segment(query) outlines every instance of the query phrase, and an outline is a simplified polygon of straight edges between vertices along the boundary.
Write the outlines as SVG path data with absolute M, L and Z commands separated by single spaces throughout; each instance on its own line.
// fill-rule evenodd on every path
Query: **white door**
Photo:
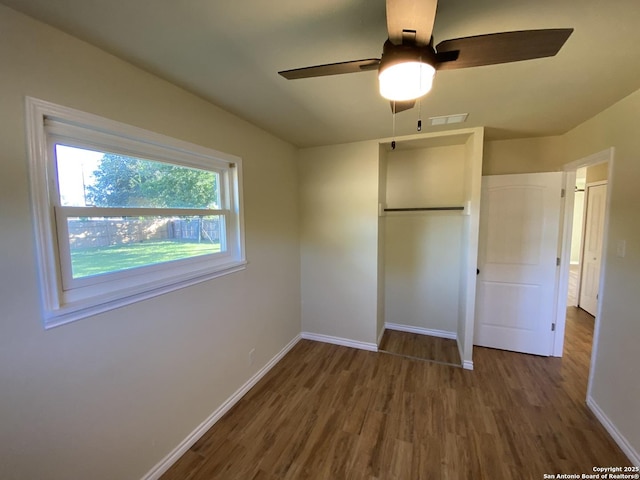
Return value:
M 483 177 L 481 202 L 475 334 L 474 341 L 476 345 L 546 356 L 551 355 L 552 343 L 552 326 L 554 319 L 558 269 L 556 261 L 558 255 L 561 194 L 563 173 L 554 173 L 490 176 Z
M 592 315 L 596 316 L 601 263 L 602 245 L 604 234 L 604 225 L 607 185 L 601 184 L 599 185 L 587 186 L 586 196 L 587 200 L 585 222 L 581 283 L 580 287 L 579 306 Z

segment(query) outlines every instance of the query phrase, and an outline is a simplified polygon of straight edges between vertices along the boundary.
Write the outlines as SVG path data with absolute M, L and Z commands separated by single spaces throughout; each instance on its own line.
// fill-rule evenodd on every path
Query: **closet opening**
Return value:
M 482 154 L 482 129 L 465 129 L 396 140 L 396 149 L 384 142 L 380 144 L 379 233 L 379 350 L 415 358 L 472 368 L 472 348 L 475 289 Z

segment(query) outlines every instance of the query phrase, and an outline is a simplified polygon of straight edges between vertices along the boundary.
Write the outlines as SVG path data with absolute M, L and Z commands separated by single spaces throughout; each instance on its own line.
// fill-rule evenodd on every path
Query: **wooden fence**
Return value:
M 187 218 L 156 218 L 146 219 L 126 218 L 83 219 L 67 221 L 71 248 L 103 247 L 137 242 L 170 240 L 220 243 L 220 221 L 218 217 L 208 218 L 197 217 Z

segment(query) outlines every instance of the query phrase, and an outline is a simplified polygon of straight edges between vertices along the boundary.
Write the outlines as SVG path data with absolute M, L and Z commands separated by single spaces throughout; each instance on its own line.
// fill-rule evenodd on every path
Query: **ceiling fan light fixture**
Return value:
M 378 73 L 380 94 L 385 98 L 392 101 L 403 101 L 414 100 L 423 96 L 431 90 L 436 69 L 436 58 L 432 45 L 422 46 L 411 44 L 404 44 L 396 45 L 387 40 L 384 45 Z
M 380 70 L 379 75 L 379 83 L 380 93 L 385 99 L 396 101 L 403 101 L 416 99 L 423 96 L 431 90 L 435 72 L 435 68 L 431 65 L 425 62 L 417 61 L 406 61 L 404 62 L 396 63 Z

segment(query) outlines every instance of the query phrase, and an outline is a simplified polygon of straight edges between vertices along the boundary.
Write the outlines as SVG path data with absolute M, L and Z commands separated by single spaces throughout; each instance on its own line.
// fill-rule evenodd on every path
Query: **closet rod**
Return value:
M 387 212 L 413 211 L 463 211 L 465 207 L 461 206 L 452 206 L 448 207 L 420 207 L 398 208 L 385 208 L 384 211 Z

